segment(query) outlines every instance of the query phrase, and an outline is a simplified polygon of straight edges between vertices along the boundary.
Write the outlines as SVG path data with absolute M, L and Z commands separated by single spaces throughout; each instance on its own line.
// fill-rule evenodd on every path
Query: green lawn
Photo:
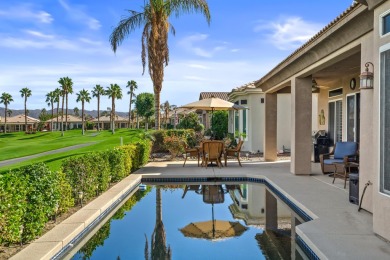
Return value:
M 44 162 L 53 170 L 59 169 L 62 160 L 71 156 L 94 151 L 100 151 L 115 147 L 120 145 L 122 136 L 123 144 L 133 143 L 143 138 L 143 130 L 127 129 L 117 129 L 114 135 L 109 131 L 103 131 L 99 132 L 93 131 L 87 131 L 83 137 L 81 134 L 81 130 L 72 130 L 66 131 L 64 137 L 61 137 L 61 132 L 41 132 L 34 134 L 26 134 L 22 132 L 14 133 L 0 134 L 0 161 L 36 154 L 48 151 L 85 143 L 89 143 L 92 145 L 77 149 L 52 155 L 48 155 L 8 166 L 0 167 L 0 171 L 2 172 L 25 165 L 38 162 Z

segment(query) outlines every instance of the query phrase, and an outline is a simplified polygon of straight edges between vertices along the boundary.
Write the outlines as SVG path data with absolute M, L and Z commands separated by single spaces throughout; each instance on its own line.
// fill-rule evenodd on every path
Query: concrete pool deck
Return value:
M 349 202 L 348 197 L 348 188 L 343 190 L 343 180 L 336 179 L 335 185 L 331 184 L 334 179 L 320 173 L 319 164 L 312 164 L 312 176 L 295 176 L 289 172 L 290 161 L 271 163 L 252 161 L 242 161 L 243 167 L 239 167 L 238 163 L 229 161 L 228 166 L 220 169 L 216 167 L 197 167 L 197 162 L 193 161 L 187 162 L 185 168 L 182 161 L 172 162 L 151 162 L 119 183 L 85 206 L 80 210 L 14 256 L 12 259 L 49 259 L 84 228 L 96 218 L 98 214 L 106 209 L 127 190 L 140 181 L 142 176 L 149 177 L 179 178 L 184 177 L 264 177 L 271 182 L 302 209 L 314 219 L 296 227 L 296 232 L 315 253 L 322 259 L 390 259 L 390 244 L 382 240 L 372 232 L 372 215 L 364 210 L 357 212 L 358 206 Z

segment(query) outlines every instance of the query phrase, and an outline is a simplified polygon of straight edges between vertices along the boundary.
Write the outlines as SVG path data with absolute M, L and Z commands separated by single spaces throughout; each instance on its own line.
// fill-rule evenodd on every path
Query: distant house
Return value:
M 38 124 L 41 120 L 31 117 L 27 116 L 27 129 L 25 129 L 25 116 L 26 115 L 22 114 L 21 115 L 11 116 L 12 117 L 7 117 L 7 131 L 11 132 L 30 131 L 35 131 L 37 128 Z M 0 117 L 0 129 L 3 133 L 5 124 L 5 119 L 4 117 Z
M 111 125 L 110 124 L 111 120 L 109 119 L 112 117 L 108 116 L 100 116 L 99 120 L 98 119 L 99 118 L 94 118 L 91 122 L 95 123 L 94 124 L 94 128 L 97 129 L 98 121 L 101 121 L 100 122 L 100 129 L 108 130 L 111 129 Z M 115 118 L 115 127 L 116 129 L 123 128 L 127 128 L 128 126 L 128 118 L 126 118 L 116 115 Z
M 53 122 L 53 130 L 61 130 L 62 118 L 63 120 L 64 128 L 67 129 L 81 129 L 82 127 L 82 119 L 83 118 L 72 115 L 68 115 L 67 118 L 67 126 L 65 126 L 66 122 L 66 118 L 59 115 L 58 118 L 58 126 L 57 123 L 57 117 L 54 118 L 46 121 L 46 125 L 45 126 L 47 130 L 50 130 L 51 128 L 51 122 Z

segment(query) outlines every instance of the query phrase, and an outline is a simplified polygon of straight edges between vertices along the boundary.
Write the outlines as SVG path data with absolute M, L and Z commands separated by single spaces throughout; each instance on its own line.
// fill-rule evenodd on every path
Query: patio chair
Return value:
M 198 161 L 198 166 L 199 168 L 200 154 L 199 149 L 197 148 L 185 148 L 185 158 L 183 166 L 184 167 L 188 158 L 191 157 L 196 157 Z
M 220 141 L 206 141 L 208 142 L 203 142 L 202 149 L 203 153 L 203 157 L 202 164 L 203 164 L 207 167 L 209 162 L 216 162 L 220 169 L 222 165 L 221 160 L 224 148 L 224 143 Z
M 324 174 L 338 172 L 344 172 L 349 162 L 359 162 L 358 146 L 358 142 L 336 142 L 333 149 L 330 153 L 320 155 L 320 159 L 321 169 Z
M 226 149 L 224 154 L 225 166 L 227 166 L 227 160 L 228 156 L 231 157 L 237 158 L 239 165 L 242 167 L 240 160 L 240 156 L 241 148 L 243 144 L 243 142 L 241 139 L 235 148 L 230 148 Z

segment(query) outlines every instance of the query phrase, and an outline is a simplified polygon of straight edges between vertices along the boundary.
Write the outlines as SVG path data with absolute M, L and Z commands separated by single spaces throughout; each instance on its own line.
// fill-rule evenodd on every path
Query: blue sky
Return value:
M 25 87 L 32 89 L 32 95 L 28 100 L 28 109 L 49 109 L 45 103 L 45 95 L 59 86 L 58 79 L 67 76 L 73 79 L 75 93 L 84 88 L 90 91 L 97 83 L 105 87 L 112 83 L 116 83 L 122 87 L 124 96 L 116 105 L 118 111 L 128 111 L 128 95 L 125 87 L 128 80 L 135 80 L 138 84 L 137 93 L 146 92 L 153 93 L 152 83 L 147 72 L 143 75 L 140 55 L 141 45 L 141 31 L 136 31 L 127 38 L 114 55 L 108 40 L 112 30 L 117 24 L 122 16 L 127 14 L 126 10 L 140 10 L 143 0 L 7 0 L 0 0 L 0 93 L 7 92 L 14 97 L 9 109 L 23 109 L 23 100 L 20 96 L 19 90 Z M 161 97 L 161 102 L 168 100 L 170 104 L 181 105 L 198 100 L 200 91 L 230 91 L 234 88 L 260 78 L 350 6 L 352 0 L 319 0 L 315 1 L 301 0 L 275 0 L 271 1 L 249 0 L 236 1 L 208 0 L 212 20 L 209 27 L 201 14 L 184 15 L 170 20 L 176 31 L 176 36 L 169 35 L 170 63 L 166 68 Z M 76 94 L 69 98 L 69 108 L 81 107 L 81 103 L 76 103 Z M 111 106 L 111 102 L 103 96 L 101 109 Z M 86 104 L 86 109 L 97 109 L 97 103 L 94 98 L 90 104 Z

